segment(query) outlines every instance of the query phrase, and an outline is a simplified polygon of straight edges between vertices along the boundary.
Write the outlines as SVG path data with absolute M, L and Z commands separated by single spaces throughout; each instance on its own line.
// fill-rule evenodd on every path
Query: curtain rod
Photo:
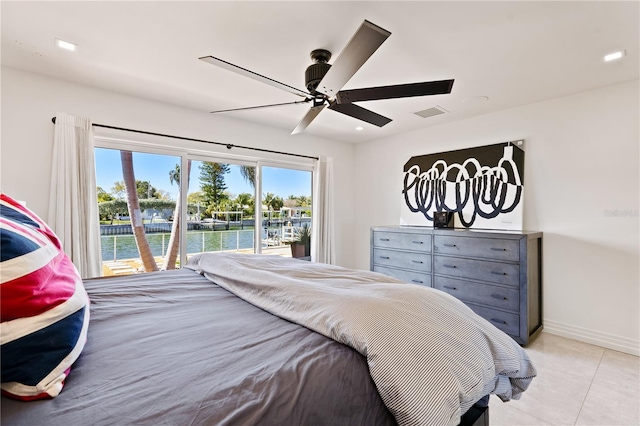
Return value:
M 284 152 L 251 147 L 219 142 L 184 137 L 138 130 L 92 123 L 92 126 L 100 127 L 110 129 L 119 130 L 149 135 L 165 137 L 189 141 L 226 146 L 227 149 L 238 148 L 263 152 L 284 155 L 318 160 L 318 157 L 304 155 Z M 53 116 L 51 121 L 55 124 L 57 118 Z

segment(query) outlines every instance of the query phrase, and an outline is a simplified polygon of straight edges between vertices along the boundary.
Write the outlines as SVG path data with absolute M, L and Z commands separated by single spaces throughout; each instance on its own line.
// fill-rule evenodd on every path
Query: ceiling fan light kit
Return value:
M 368 123 L 381 127 L 393 120 L 355 104 L 354 102 L 446 94 L 451 92 L 454 79 L 347 90 L 340 90 L 392 33 L 370 22 L 365 20 L 355 33 L 333 64 L 329 64 L 332 54 L 328 50 L 322 49 L 313 50 L 310 55 L 314 63 L 305 70 L 305 86 L 307 91 L 301 90 L 223 60 L 208 55 L 198 59 L 264 83 L 304 98 L 304 100 L 282 103 L 214 111 L 211 113 L 218 113 L 312 102 L 312 106 L 295 128 L 291 134 L 300 133 L 306 129 L 325 107 L 329 109 Z

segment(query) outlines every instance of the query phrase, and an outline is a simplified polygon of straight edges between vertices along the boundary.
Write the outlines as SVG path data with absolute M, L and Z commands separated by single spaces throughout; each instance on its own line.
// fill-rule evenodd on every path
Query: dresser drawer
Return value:
M 373 243 L 374 247 L 378 247 L 387 248 L 408 250 L 424 252 L 431 252 L 431 235 L 377 231 L 373 232 Z
M 476 282 L 466 281 L 439 276 L 434 277 L 433 287 L 448 293 L 463 301 L 482 304 L 516 312 L 519 312 L 519 290 L 515 288 L 500 287 Z
M 374 265 L 392 266 L 405 269 L 410 269 L 427 272 L 431 272 L 431 256 L 432 255 L 418 252 L 405 252 L 378 248 L 374 248 L 372 261 Z
M 434 273 L 438 274 L 491 282 L 502 284 L 519 286 L 519 265 L 499 262 L 496 262 L 434 255 Z
M 382 226 L 371 228 L 370 269 L 409 283 L 414 283 L 436 288 L 456 297 L 494 325 L 511 336 L 518 343 L 525 345 L 542 330 L 542 233 L 536 232 L 493 232 L 487 229 L 482 231 L 442 229 L 427 227 Z
M 472 310 L 502 331 L 512 336 L 519 336 L 519 315 L 513 314 L 475 305 L 468 305 Z
M 404 270 L 375 265 L 373 269 L 374 272 L 378 272 L 398 279 L 407 283 L 417 284 L 431 287 L 431 273 L 426 273 L 428 274 L 417 272 Z
M 434 235 L 434 253 L 441 254 L 448 254 L 469 257 L 474 257 L 499 260 L 518 261 L 520 257 L 519 250 L 519 241 L 515 240 L 484 238 L 454 236 Z

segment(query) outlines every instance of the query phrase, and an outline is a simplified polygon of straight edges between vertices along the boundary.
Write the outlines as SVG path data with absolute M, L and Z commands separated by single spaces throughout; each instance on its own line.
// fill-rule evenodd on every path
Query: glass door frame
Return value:
M 246 156 L 206 150 L 171 146 L 166 140 L 154 142 L 132 140 L 108 135 L 94 134 L 94 148 L 101 148 L 180 157 L 181 170 L 180 189 L 181 198 L 180 251 L 179 259 L 181 267 L 186 264 L 187 248 L 187 215 L 188 179 L 182 179 L 182 171 L 188 170 L 188 161 L 205 161 L 237 165 L 252 166 L 256 168 L 256 177 L 254 197 L 254 202 L 256 207 L 254 227 L 254 253 L 262 254 L 262 234 L 261 230 L 262 224 L 262 166 L 269 167 L 284 168 L 311 172 L 311 190 L 313 195 L 314 181 L 316 177 L 316 166 L 317 162 L 315 159 L 299 158 L 295 161 L 280 159 L 268 159 L 252 156 Z M 315 210 L 312 197 L 312 212 Z
M 186 153 L 184 149 L 150 143 L 127 140 L 94 134 L 94 149 L 98 148 L 122 151 L 129 151 L 133 153 L 140 153 L 156 155 L 162 155 L 176 157 L 181 159 L 181 164 L 183 164 Z M 182 255 L 182 241 L 183 237 L 182 230 L 183 226 L 181 226 L 180 239 L 180 265 L 183 265 L 186 260 Z
M 258 161 L 240 158 L 237 156 L 229 157 L 223 156 L 218 153 L 214 153 L 199 151 L 187 151 L 186 155 L 183 157 L 181 170 L 187 170 L 188 166 L 188 161 L 195 161 L 221 163 L 239 166 L 248 166 L 256 168 L 254 195 L 254 205 L 261 201 L 261 197 L 258 197 L 259 191 L 261 187 L 261 176 L 258 165 Z M 261 244 L 261 235 L 259 232 L 259 217 L 255 212 L 254 225 L 254 253 L 260 253 L 259 249 Z M 184 186 L 181 179 L 181 192 L 182 196 L 181 203 L 181 215 L 186 221 L 188 191 L 186 187 L 188 182 L 185 179 Z M 181 226 L 181 232 L 180 257 L 182 262 L 186 262 L 187 226 Z M 183 260 L 182 253 L 186 254 Z
M 310 160 L 310 164 L 303 164 L 286 161 L 261 160 L 257 162 L 259 166 L 255 173 L 260 175 L 261 177 L 263 172 L 262 167 L 278 168 L 282 168 L 301 171 L 306 171 L 311 173 L 311 203 L 312 219 L 316 211 L 313 202 L 314 183 L 316 176 L 316 160 Z M 260 181 L 261 186 L 260 191 L 260 220 L 263 217 L 262 205 L 262 178 Z M 313 226 L 311 226 L 311 234 L 312 242 L 315 237 Z M 262 253 L 261 248 L 262 245 L 260 241 L 257 253 Z M 256 230 L 258 230 L 258 223 L 256 223 Z M 260 227 L 262 226 L 262 222 L 260 221 Z M 258 218 L 257 213 L 255 218 Z

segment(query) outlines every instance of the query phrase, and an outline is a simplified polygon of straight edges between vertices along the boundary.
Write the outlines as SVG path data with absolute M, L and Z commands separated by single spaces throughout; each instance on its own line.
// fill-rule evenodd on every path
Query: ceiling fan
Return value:
M 346 90 L 340 90 L 390 35 L 390 32 L 370 22 L 365 20 L 332 65 L 328 63 L 332 55 L 329 51 L 322 49 L 313 50 L 310 55 L 314 62 L 306 69 L 305 76 L 306 91 L 288 85 L 212 56 L 205 56 L 198 59 L 281 89 L 305 99 L 283 103 L 215 111 L 211 113 L 219 113 L 312 102 L 312 106 L 293 131 L 292 135 L 304 131 L 325 107 L 338 112 L 380 127 L 390 123 L 391 119 L 354 104 L 354 102 L 430 95 L 447 94 L 451 92 L 454 79 Z

